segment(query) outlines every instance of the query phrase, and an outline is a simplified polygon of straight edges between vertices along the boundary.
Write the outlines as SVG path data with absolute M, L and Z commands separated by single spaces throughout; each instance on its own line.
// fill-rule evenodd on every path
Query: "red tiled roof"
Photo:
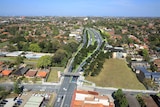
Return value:
M 40 77 L 45 78 L 47 74 L 47 72 L 43 71 L 38 71 L 37 76 Z
M 94 102 L 94 98 L 103 99 L 107 100 L 108 99 L 109 100 L 108 96 L 99 96 L 98 92 L 92 91 L 77 90 L 75 90 L 72 98 L 71 107 L 114 107 L 114 103 L 111 102 L 110 101 L 108 106 L 106 106 L 100 103 L 90 103 L 84 102 L 87 101 L 92 101 L 93 100 Z M 75 99 L 76 95 L 76 93 L 84 94 L 88 94 L 93 95 L 93 97 L 91 96 L 89 97 L 85 97 L 85 100 L 86 101 L 82 100 L 77 100 Z
M 147 107 L 158 107 L 158 106 L 152 98 L 153 97 L 148 96 L 144 96 L 142 97 Z
M 83 104 L 85 105 L 80 107 L 104 107 L 103 104 Z
M 154 59 L 154 64 L 158 67 L 160 67 L 160 59 L 156 59 L 155 61 Z
M 76 93 L 86 94 L 99 95 L 98 92 L 92 91 L 86 91 L 80 90 L 76 90 Z
M 34 77 L 36 75 L 37 71 L 33 70 L 31 70 L 29 71 L 24 75 L 30 77 Z
M 3 70 L 2 73 L 3 76 L 7 76 L 13 71 L 9 70 Z

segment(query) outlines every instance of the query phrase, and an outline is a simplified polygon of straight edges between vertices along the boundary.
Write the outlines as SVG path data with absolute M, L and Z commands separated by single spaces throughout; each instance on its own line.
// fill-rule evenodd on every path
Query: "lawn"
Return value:
M 0 57 L 0 61 L 7 61 L 14 62 L 15 61 L 15 57 Z
M 0 44 L 0 48 L 1 48 L 8 45 L 10 43 L 8 42 L 1 42 Z
M 5 77 L 0 77 L 0 83 L 3 83 L 9 80 L 8 77 L 4 76 Z
M 94 32 L 91 32 L 92 40 L 92 45 L 94 45 L 95 41 L 95 37 L 93 33 Z
M 131 89 L 145 89 L 145 88 L 138 80 L 136 76 L 127 65 L 125 61 L 124 60 L 116 59 L 106 59 L 105 64 L 104 62 L 103 68 L 101 72 L 98 76 L 94 77 L 86 77 L 86 80 L 91 81 L 95 83 L 96 83 L 97 86 L 108 87 L 124 88 Z
M 52 107 L 54 102 L 55 102 L 56 97 L 56 93 L 52 93 L 51 96 L 51 97 L 47 105 L 47 107 Z
M 58 76 L 58 71 L 59 71 L 63 72 L 64 70 L 64 68 L 62 67 L 52 67 L 50 73 L 48 77 L 47 82 L 58 82 L 59 81 Z
M 0 57 L 0 61 L 9 61 L 14 62 L 16 59 L 16 57 Z M 24 61 L 25 63 L 30 64 L 36 64 L 38 60 L 39 59 L 26 59 L 25 57 Z

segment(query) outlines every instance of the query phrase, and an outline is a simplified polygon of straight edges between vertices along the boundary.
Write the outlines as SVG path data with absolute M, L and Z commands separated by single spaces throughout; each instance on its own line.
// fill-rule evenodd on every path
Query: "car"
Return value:
M 8 102 L 8 100 L 3 99 L 2 101 L 4 102 Z
M 12 100 L 14 101 L 18 98 L 16 97 Z
M 66 91 L 68 90 L 64 87 L 63 90 Z
M 61 96 L 61 99 L 63 99 L 63 96 Z
M 5 104 L 7 103 L 5 102 L 1 102 L 0 104 L 6 105 Z
M 61 98 L 62 97 L 58 97 L 57 102 L 60 102 Z

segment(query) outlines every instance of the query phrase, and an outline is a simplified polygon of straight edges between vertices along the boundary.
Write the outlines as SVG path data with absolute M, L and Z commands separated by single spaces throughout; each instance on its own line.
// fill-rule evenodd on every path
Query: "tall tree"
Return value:
M 118 89 L 114 94 L 114 96 L 120 107 L 128 107 L 128 103 L 126 98 L 122 91 L 122 89 Z
M 36 43 L 32 43 L 31 45 L 30 43 L 29 50 L 35 52 L 40 52 L 41 50 L 40 46 Z
M 53 64 L 62 66 L 63 64 L 63 62 L 65 62 L 67 58 L 67 52 L 66 51 L 62 49 L 58 49 L 54 55 L 53 58 Z
M 38 60 L 37 65 L 38 67 L 45 68 L 50 66 L 51 64 L 51 56 L 45 55 L 47 56 L 43 56 Z
M 145 60 L 148 61 L 149 61 L 150 57 L 149 59 L 149 53 L 147 49 L 143 49 L 142 52 L 142 54 Z
M 15 60 L 15 63 L 18 65 L 22 63 L 23 63 L 24 59 L 23 57 L 19 56 L 17 56 Z
M 20 94 L 20 90 L 18 81 L 17 80 L 14 84 L 14 93 L 19 94 Z

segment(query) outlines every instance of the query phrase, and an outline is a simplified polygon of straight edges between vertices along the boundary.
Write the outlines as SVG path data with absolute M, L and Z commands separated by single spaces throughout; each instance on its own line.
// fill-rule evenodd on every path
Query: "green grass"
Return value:
M 47 105 L 47 107 L 53 107 L 54 101 L 55 103 L 56 93 L 52 93 L 51 95 L 51 99 L 50 97 L 48 104 Z
M 37 59 L 24 59 L 24 63 L 27 64 L 34 65 L 32 66 L 36 67 L 37 61 Z M 0 57 L 0 61 L 4 61 L 15 62 L 16 58 L 17 57 Z
M 159 93 L 156 95 L 160 97 L 160 93 Z
M 6 76 L 2 77 L 0 77 L 0 83 L 2 83 L 8 81 L 8 77 Z
M 8 45 L 10 43 L 8 42 L 4 42 L 0 43 L 0 48 L 4 48 L 3 47 Z
M 59 71 L 63 72 L 64 70 L 64 68 L 62 67 L 52 67 L 50 73 L 48 77 L 47 82 L 58 82 L 59 81 L 58 76 L 58 71 Z
M 95 37 L 93 33 L 94 32 L 91 32 L 92 40 L 92 45 L 94 45 L 95 41 Z
M 16 57 L 0 57 L 0 61 L 11 61 L 11 62 L 15 61 Z M 26 63 L 29 63 L 34 64 L 32 63 L 37 63 L 37 59 L 24 59 L 25 64 Z
M 101 72 L 98 76 L 94 77 L 88 76 L 90 77 L 86 77 L 86 80 L 94 82 L 97 86 L 108 87 L 124 88 L 131 89 L 145 89 L 145 88 L 138 80 L 136 76 L 127 65 L 125 61 L 124 60 L 114 59 L 107 59 L 104 64 L 103 67 L 102 71 Z
M 9 61 L 14 62 L 15 61 L 15 57 L 0 57 L 0 61 Z
M 83 85 L 91 86 L 92 84 L 87 82 L 83 82 Z

